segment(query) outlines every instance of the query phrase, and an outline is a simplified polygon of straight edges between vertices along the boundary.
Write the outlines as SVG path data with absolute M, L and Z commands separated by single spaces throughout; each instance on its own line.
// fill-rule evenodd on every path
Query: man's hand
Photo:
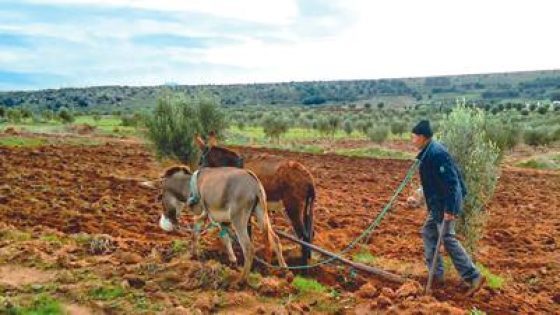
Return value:
M 446 212 L 444 212 L 444 220 L 447 221 L 452 221 L 456 219 L 456 216 L 453 214 Z
M 407 199 L 407 203 L 408 207 L 413 208 L 419 207 L 420 206 L 420 202 L 413 196 L 409 196 Z

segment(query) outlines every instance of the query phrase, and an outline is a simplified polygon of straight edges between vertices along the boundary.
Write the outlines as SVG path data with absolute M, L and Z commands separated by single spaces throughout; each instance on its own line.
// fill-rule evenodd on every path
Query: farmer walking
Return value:
M 458 168 L 445 147 L 440 143 L 432 139 L 433 134 L 428 120 L 421 120 L 412 130 L 412 143 L 420 152 L 417 157 L 421 162 L 419 169 L 423 193 L 428 210 L 428 215 L 422 230 L 425 260 L 429 270 L 432 266 L 434 256 L 437 252 L 436 264 L 432 270 L 436 284 L 443 285 L 444 281 L 444 270 L 441 257 L 437 251 L 438 237 L 443 225 L 442 242 L 461 278 L 470 286 L 466 295 L 471 296 L 483 286 L 485 279 L 473 263 L 471 259 L 456 237 L 454 226 L 457 216 L 461 213 L 463 199 L 466 194 L 466 188 Z M 408 198 L 409 205 L 420 205 L 422 192 Z

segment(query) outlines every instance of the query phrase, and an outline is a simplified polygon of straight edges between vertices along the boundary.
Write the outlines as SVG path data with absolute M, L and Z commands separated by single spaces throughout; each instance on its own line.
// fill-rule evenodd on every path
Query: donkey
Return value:
M 297 237 L 311 244 L 313 240 L 313 209 L 315 198 L 315 186 L 313 177 L 306 167 L 300 163 L 278 156 L 265 154 L 257 156 L 246 161 L 236 152 L 227 148 L 218 146 L 214 136 L 210 134 L 207 145 L 200 136 L 196 135 L 195 142 L 202 151 L 199 167 L 221 167 L 225 166 L 244 167 L 255 173 L 262 183 L 266 193 L 268 202 L 281 202 L 295 232 Z M 311 250 L 302 245 L 301 249 L 302 253 L 301 262 L 306 265 L 311 256 Z
M 267 238 L 265 249 L 266 260 L 271 261 L 271 246 L 275 251 L 280 265 L 286 267 L 282 252 L 280 241 L 271 226 L 267 211 L 266 194 L 262 185 L 256 176 L 251 171 L 231 167 L 207 168 L 200 170 L 193 174 L 187 166 L 176 166 L 167 169 L 163 177 L 162 201 L 164 210 L 160 219 L 160 227 L 168 232 L 178 228 L 180 212 L 186 203 L 194 215 L 193 252 L 198 257 L 198 244 L 200 236 L 200 226 L 208 219 L 221 225 L 230 222 L 242 248 L 244 259 L 244 265 L 241 275 L 236 282 L 245 281 L 251 268 L 254 258 L 254 248 L 247 229 L 251 215 L 255 214 L 260 229 L 264 231 Z M 227 233 L 220 233 L 220 237 L 228 252 L 229 260 L 233 263 L 237 262 L 232 247 L 231 240 Z M 189 199 L 194 197 L 199 201 L 189 204 Z

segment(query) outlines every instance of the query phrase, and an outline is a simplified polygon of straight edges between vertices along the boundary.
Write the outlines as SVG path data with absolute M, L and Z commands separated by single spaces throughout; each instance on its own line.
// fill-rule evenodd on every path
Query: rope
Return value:
M 385 215 L 391 208 L 397 198 L 412 178 L 416 170 L 425 154 L 426 150 L 420 159 L 415 160 L 415 161 L 409 169 L 403 180 L 398 187 L 389 201 L 374 221 L 356 238 L 340 252 L 331 257 L 310 265 L 289 266 L 285 267 L 270 264 L 255 256 L 256 260 L 268 267 L 277 269 L 300 270 L 309 269 L 330 263 L 334 261 L 354 248 L 355 245 L 367 236 L 366 243 L 369 242 L 369 237 L 378 226 Z
M 299 270 L 303 270 L 315 268 L 332 262 L 340 258 L 354 248 L 355 245 L 365 238 L 367 237 L 365 244 L 369 242 L 370 236 L 379 225 L 386 214 L 392 207 L 397 198 L 411 180 L 420 164 L 424 158 L 432 142 L 430 141 L 427 147 L 423 150 L 419 159 L 416 159 L 407 172 L 404 179 L 397 188 L 388 202 L 376 218 L 363 232 L 341 251 L 331 257 L 310 265 L 289 266 L 285 267 L 270 264 L 256 256 L 255 260 L 270 268 L 276 269 Z

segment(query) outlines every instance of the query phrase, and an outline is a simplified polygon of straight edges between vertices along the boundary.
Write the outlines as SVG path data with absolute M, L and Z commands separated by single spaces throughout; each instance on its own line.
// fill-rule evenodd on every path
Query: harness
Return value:
M 187 204 L 190 207 L 200 203 L 201 197 L 198 187 L 198 181 L 199 169 L 193 173 L 189 182 L 189 188 L 190 192 Z M 228 236 L 229 234 L 228 228 L 223 224 L 215 221 L 205 207 L 203 205 L 203 213 L 205 212 L 209 222 L 204 229 L 208 229 L 216 227 L 220 229 L 219 237 L 223 238 Z M 195 223 L 193 228 L 195 232 L 200 233 L 203 227 L 201 224 Z
M 198 178 L 199 170 L 196 170 L 191 177 L 190 181 L 189 182 L 189 192 L 190 190 L 189 197 L 187 203 L 188 206 L 193 206 L 199 203 L 200 201 L 200 194 L 198 190 Z

